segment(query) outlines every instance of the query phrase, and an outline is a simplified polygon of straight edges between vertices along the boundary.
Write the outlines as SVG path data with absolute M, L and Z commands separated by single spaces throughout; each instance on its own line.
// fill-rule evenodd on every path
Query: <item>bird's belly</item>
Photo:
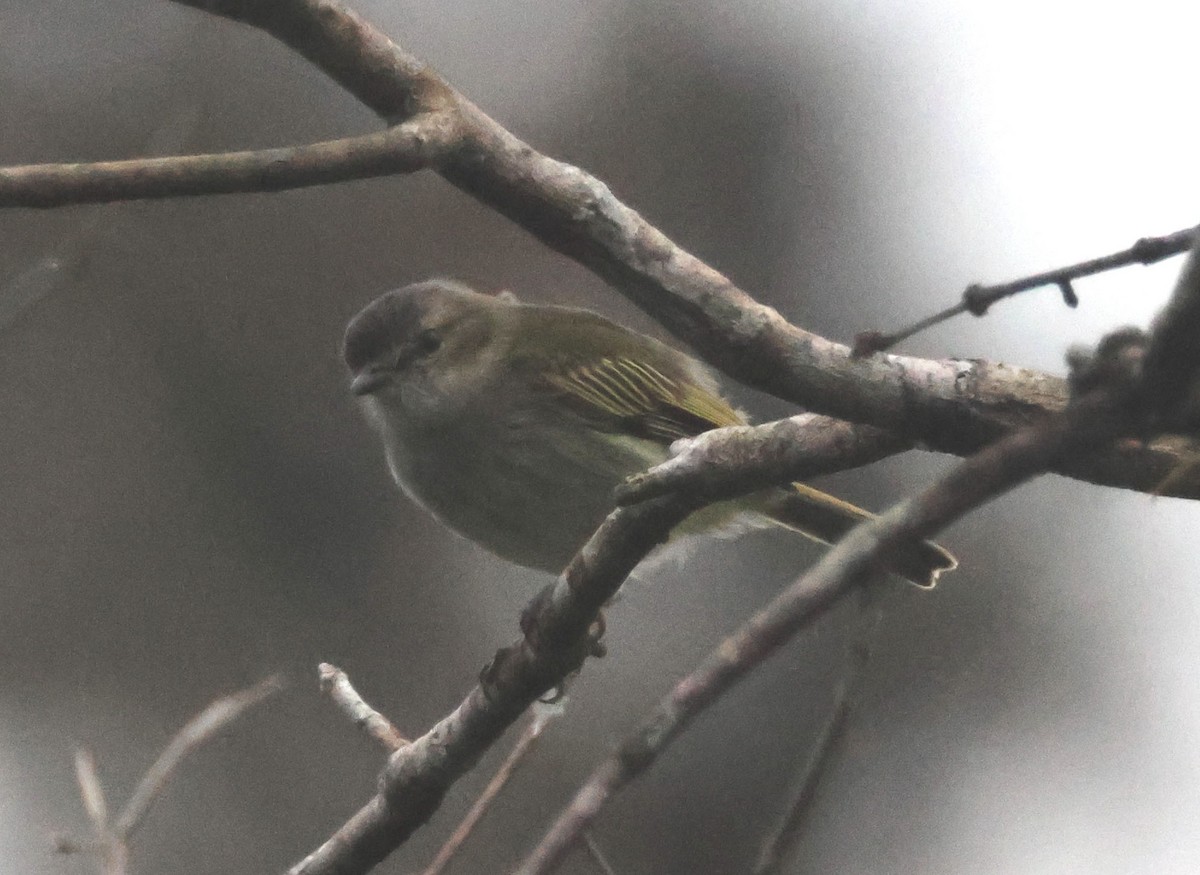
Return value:
M 388 455 L 393 476 L 402 489 L 448 527 L 502 557 L 519 564 L 559 572 L 613 508 L 613 490 L 624 478 L 665 458 L 664 448 L 654 442 L 586 431 L 573 424 L 564 431 L 549 427 L 523 428 L 519 426 L 438 435 L 436 440 L 406 440 Z

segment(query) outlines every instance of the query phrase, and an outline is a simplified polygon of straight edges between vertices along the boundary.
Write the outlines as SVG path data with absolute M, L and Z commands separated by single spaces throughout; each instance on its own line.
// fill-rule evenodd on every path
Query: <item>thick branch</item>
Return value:
M 415 171 L 429 167 L 454 139 L 455 116 L 444 113 L 422 115 L 393 128 L 362 136 L 293 147 L 253 151 L 141 159 L 85 164 L 74 163 L 35 165 L 0 168 L 0 207 L 50 208 L 64 205 L 227 193 L 276 191 Z
M 632 476 L 616 490 L 617 504 L 628 505 L 677 491 L 685 484 L 691 495 L 727 494 L 732 490 L 751 490 L 867 465 L 910 448 L 908 443 L 891 432 L 815 414 L 803 414 L 762 425 L 719 428 L 673 444 L 671 458 L 648 471 Z
M 900 356 L 853 357 L 849 348 L 789 324 L 776 310 L 760 305 L 727 278 L 675 244 L 588 173 L 538 153 L 478 109 L 428 67 L 335 0 L 175 0 L 181 3 L 260 27 L 305 56 L 390 123 L 423 111 L 454 111 L 460 116 L 462 142 L 439 163 L 439 172 L 452 183 L 522 226 L 544 243 L 593 270 L 720 369 L 744 383 L 819 412 L 896 431 L 930 449 L 967 456 L 1011 430 L 1035 422 L 1065 407 L 1068 394 L 1063 380 L 1033 371 L 972 360 L 926 360 Z M 1183 459 L 1167 446 L 1132 447 L 1063 461 L 1056 470 L 1087 481 L 1146 491 L 1154 489 Z M 1200 498 L 1200 486 L 1180 483 L 1181 495 Z
M 423 62 L 403 51 L 387 37 L 343 4 L 326 0 L 173 0 L 178 3 L 257 27 L 295 50 L 336 81 L 389 124 L 404 120 L 437 102 L 437 93 L 445 91 L 446 86 L 439 76 Z

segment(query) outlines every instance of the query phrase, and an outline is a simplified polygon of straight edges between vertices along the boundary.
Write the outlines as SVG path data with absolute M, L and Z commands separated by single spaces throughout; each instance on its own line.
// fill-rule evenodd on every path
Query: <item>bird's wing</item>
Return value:
M 678 375 L 672 376 L 651 365 L 625 357 L 603 357 L 547 375 L 547 379 L 577 411 L 599 427 L 667 443 L 719 427 L 745 424 L 745 420 L 720 396 L 695 380 Z

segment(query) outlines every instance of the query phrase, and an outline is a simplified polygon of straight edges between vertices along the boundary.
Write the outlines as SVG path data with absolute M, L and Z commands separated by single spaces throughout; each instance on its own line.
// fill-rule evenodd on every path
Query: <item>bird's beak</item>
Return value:
M 372 394 L 392 381 L 392 374 L 391 370 L 373 369 L 368 369 L 354 376 L 351 383 L 351 392 L 356 396 L 363 396 Z

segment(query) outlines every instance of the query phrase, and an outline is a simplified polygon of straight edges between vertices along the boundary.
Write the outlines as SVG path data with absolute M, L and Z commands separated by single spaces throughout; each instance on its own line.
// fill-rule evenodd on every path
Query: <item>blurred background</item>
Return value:
M 136 838 L 133 873 L 281 872 L 338 826 L 371 792 L 383 758 L 315 689 L 316 662 L 335 661 L 404 732 L 418 734 L 458 702 L 494 649 L 513 639 L 519 609 L 547 578 L 508 566 L 439 528 L 390 485 L 379 448 L 352 404 L 337 350 L 345 321 L 378 292 L 438 273 L 539 301 L 586 305 L 646 330 L 654 327 L 602 283 L 430 174 L 289 193 L 0 213 L 0 869 L 16 873 L 92 872 L 93 861 L 50 853 L 51 831 L 88 832 L 70 767 L 73 744 L 91 745 L 115 806 L 176 729 L 210 699 L 282 669 L 294 685 L 188 759 Z M 882 2 L 534 0 L 357 0 L 353 6 L 534 146 L 593 171 L 667 233 L 801 325 L 835 338 L 899 324 L 952 302 L 968 281 L 995 282 L 1105 252 L 1197 222 L 1196 131 L 1190 66 L 1200 11 L 1183 3 Z M 892 586 L 857 710 L 786 872 L 1192 872 L 1200 868 L 1200 638 L 1194 533 L 1200 507 L 1047 477 L 981 510 L 945 534 L 963 566 L 930 595 Z M 376 130 L 377 120 L 313 68 L 262 34 L 158 0 L 2 0 L 0 14 L 0 164 L 81 161 L 294 144 Z M 645 571 L 609 615 L 609 658 L 588 665 L 567 707 L 450 872 L 504 872 L 537 838 L 597 760 L 711 646 L 816 559 L 820 550 L 785 534 L 757 533 Z M 619 874 L 747 872 L 829 707 L 854 618 L 843 608 L 792 644 L 717 706 L 603 816 L 594 834 Z M 1127 322 L 1144 325 L 1168 295 L 1179 261 L 1081 282 L 1078 311 L 1047 289 L 915 338 L 904 352 L 997 359 L 1059 371 L 1065 349 Z M 880 509 L 944 471 L 952 459 L 913 454 L 827 481 L 839 494 Z M 500 761 L 499 749 L 453 790 L 436 818 L 378 871 L 404 874 L 425 865 Z M 731 388 L 759 418 L 786 415 L 784 404 Z M 593 873 L 595 864 L 576 854 L 564 872 Z

